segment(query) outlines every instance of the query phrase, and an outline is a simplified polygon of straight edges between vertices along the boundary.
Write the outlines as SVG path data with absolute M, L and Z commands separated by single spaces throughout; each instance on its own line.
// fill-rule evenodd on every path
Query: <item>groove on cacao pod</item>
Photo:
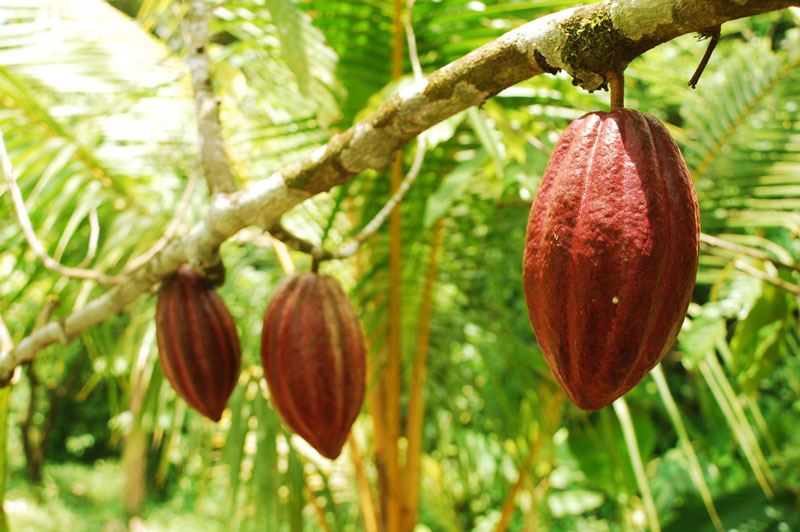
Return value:
M 241 361 L 241 351 L 234 321 L 223 300 L 202 276 L 199 272 L 184 266 L 179 269 L 176 274 L 161 290 L 158 297 L 156 316 L 156 328 L 160 362 L 164 374 L 178 395 L 196 410 L 214 421 L 219 420 L 238 379 Z
M 283 281 L 267 308 L 263 323 L 261 352 L 263 365 L 273 405 L 287 426 L 303 438 L 325 457 L 335 459 L 340 453 L 363 402 L 365 390 L 365 346 L 358 319 L 347 297 L 336 280 L 330 276 L 314 273 L 301 273 L 290 276 Z
M 692 181 L 678 147 L 666 129 L 655 117 L 628 108 L 587 114 L 570 124 L 556 144 L 531 210 L 527 230 L 523 269 L 525 296 L 534 333 L 551 371 L 574 403 L 589 411 L 604 407 L 631 389 L 664 357 L 676 339 L 692 295 L 698 265 L 699 243 L 699 210 Z

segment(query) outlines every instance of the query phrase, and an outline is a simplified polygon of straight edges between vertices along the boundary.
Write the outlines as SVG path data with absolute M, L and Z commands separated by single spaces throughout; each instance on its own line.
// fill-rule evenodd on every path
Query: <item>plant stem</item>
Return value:
M 698 490 L 715 529 L 719 532 L 726 532 L 714 504 L 713 498 L 703 475 L 702 469 L 674 399 L 669 388 L 660 363 L 653 368 L 650 374 L 655 381 L 660 395 L 670 418 L 677 432 L 682 449 L 688 461 L 688 472 Z
M 362 460 L 362 455 L 351 431 L 347 441 L 350 451 L 351 461 L 352 461 L 358 485 L 359 496 L 365 532 L 378 532 L 378 521 L 368 480 L 365 473 Z
M 401 333 L 402 308 L 401 303 L 402 272 L 401 268 L 402 252 L 402 214 L 399 206 L 395 206 L 390 215 L 389 304 L 388 366 L 385 372 L 386 385 L 386 475 L 388 498 L 383 505 L 386 510 L 385 528 L 387 532 L 400 532 L 401 522 L 401 485 L 399 452 L 400 424 L 401 360 L 402 356 Z M 402 19 L 404 5 L 402 0 L 395 0 L 393 36 L 392 79 L 398 79 L 403 75 L 404 31 Z M 391 170 L 391 191 L 393 195 L 399 188 L 403 177 L 403 166 L 402 149 L 395 154 Z
M 694 90 L 716 46 L 720 39 L 721 33 L 721 26 L 717 26 L 708 32 L 701 33 L 702 36 L 710 36 L 710 40 L 705 53 L 694 74 L 688 83 L 688 85 Z
M 430 325 L 433 303 L 433 293 L 443 235 L 443 219 L 439 218 L 434 224 L 428 266 L 420 311 L 420 320 L 417 338 L 417 350 L 413 365 L 409 390 L 409 402 L 406 426 L 407 447 L 403 496 L 405 500 L 403 516 L 403 531 L 412 531 L 418 519 L 419 501 L 419 467 L 422 448 L 422 432 L 425 409 L 424 387 L 426 383 Z
M 0 532 L 8 532 L 9 528 L 7 516 L 4 510 L 3 505 L 6 490 L 7 456 L 8 419 L 9 409 L 9 399 L 11 387 L 5 387 L 0 392 Z M 13 341 L 2 317 L 0 315 L 0 350 L 9 351 L 13 348 Z
M 610 92 L 610 109 L 612 110 L 619 109 L 624 107 L 624 75 L 622 71 L 612 71 L 607 74 Z
M 614 410 L 619 420 L 632 465 L 651 532 L 660 532 L 661 529 L 653 497 L 649 485 L 645 467 L 640 452 L 632 418 L 626 402 L 624 398 L 622 396 L 613 403 Z

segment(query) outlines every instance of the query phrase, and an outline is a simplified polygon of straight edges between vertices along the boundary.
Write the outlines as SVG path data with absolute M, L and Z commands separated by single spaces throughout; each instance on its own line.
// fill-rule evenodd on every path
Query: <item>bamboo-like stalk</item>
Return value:
M 658 364 L 650 373 L 656 384 L 663 402 L 678 435 L 681 447 L 689 462 L 689 473 L 699 492 L 713 525 L 718 532 L 725 532 L 725 529 L 717 511 L 697 457 L 677 406 L 672 395 L 660 364 Z
M 327 521 L 324 510 L 320 506 L 316 496 L 310 487 L 307 478 L 304 483 L 304 489 L 307 499 L 314 509 L 321 529 L 325 532 L 331 532 L 330 528 Z
M 379 329 L 364 337 L 366 352 L 373 354 L 367 358 L 366 376 L 367 381 L 366 404 L 368 413 L 372 423 L 372 445 L 377 475 L 377 484 L 378 504 L 377 508 L 373 507 L 379 529 L 383 531 L 385 523 L 385 513 L 384 502 L 387 498 L 387 488 L 385 464 L 386 448 L 385 398 L 386 374 L 383 367 L 385 362 L 385 350 L 381 349 L 376 353 L 375 346 L 375 339 L 384 333 Z M 362 254 L 356 254 L 354 264 L 357 277 L 363 274 Z
M 364 525 L 364 532 L 378 532 L 378 521 L 368 481 L 363 466 L 363 458 L 356 441 L 351 433 L 348 437 L 348 444 L 350 451 L 351 460 L 353 464 L 358 485 L 359 497 Z
M 613 402 L 614 410 L 619 420 L 637 482 L 644 506 L 645 513 L 650 527 L 650 532 L 660 532 L 660 526 L 654 500 L 651 492 L 644 465 L 639 449 L 634 427 L 632 419 L 625 399 L 622 397 Z
M 399 205 L 392 213 L 390 221 L 390 263 L 388 361 L 386 372 L 386 397 L 385 406 L 386 436 L 386 476 L 388 492 L 388 498 L 383 505 L 386 509 L 386 532 L 400 532 L 401 491 L 400 482 L 399 453 L 398 445 L 400 434 L 401 357 L 402 353 L 401 336 L 401 286 L 402 282 L 401 271 L 401 219 Z M 394 191 L 399 184 L 402 174 L 402 160 L 398 154 L 392 167 L 392 187 Z
M 527 531 L 536 531 L 540 530 L 539 526 L 540 516 L 539 508 L 540 502 L 550 488 L 550 476 L 544 476 L 533 488 L 531 491 L 532 501 L 529 513 L 524 516 L 524 524 L 522 530 Z
M 404 502 L 402 516 L 402 531 L 407 532 L 412 531 L 417 520 L 419 505 L 419 467 L 422 444 L 422 434 L 425 400 L 423 392 L 427 374 L 427 363 L 433 289 L 435 282 L 443 234 L 443 221 L 441 218 L 435 222 L 432 233 L 428 268 L 420 308 L 420 318 L 417 339 L 417 348 L 409 388 L 409 401 L 406 428 L 407 447 L 403 487 Z
M 385 518 L 385 528 L 387 532 L 400 532 L 402 500 L 399 455 L 400 419 L 401 363 L 402 352 L 401 337 L 401 299 L 402 219 L 400 207 L 396 206 L 390 216 L 390 256 L 389 275 L 390 279 L 389 296 L 389 356 L 387 372 L 386 403 L 386 462 L 387 498 L 382 506 L 386 509 Z M 405 33 L 402 22 L 403 0 L 395 0 L 393 28 L 394 35 L 392 65 L 392 78 L 397 79 L 402 77 Z M 400 186 L 403 175 L 402 150 L 395 155 L 391 169 L 391 191 L 393 195 Z
M 539 452 L 545 440 L 545 434 L 550 438 L 554 432 L 555 423 L 565 396 L 560 390 L 555 390 L 548 398 L 543 410 L 542 423 L 530 443 L 529 452 L 524 464 L 520 470 L 518 478 L 512 487 L 501 509 L 501 516 L 494 532 L 506 532 L 516 505 L 516 498 L 525 481 L 533 464 L 533 459 Z M 533 489 L 532 494 L 537 501 L 549 487 L 549 478 L 546 473 Z M 538 514 L 535 503 L 532 510 Z M 544 386 L 540 391 L 544 395 Z
M 523 465 L 520 469 L 518 474 L 518 478 L 511 488 L 501 510 L 501 516 L 495 529 L 495 532 L 505 532 L 507 529 L 516 506 L 516 498 L 520 490 L 526 479 L 532 464 L 533 458 L 538 452 L 542 443 L 542 433 L 540 428 L 537 432 L 535 440 L 531 444 L 530 449 Z
M 387 509 L 386 502 L 389 498 L 389 490 L 386 463 L 388 441 L 385 416 L 386 412 L 386 393 L 387 373 L 381 368 L 379 363 L 385 359 L 385 349 L 381 349 L 380 354 L 376 353 L 367 360 L 367 379 L 368 385 L 367 400 L 367 406 L 373 425 L 373 436 L 372 441 L 374 450 L 375 464 L 378 474 L 378 493 L 379 503 L 377 511 L 381 530 L 385 529 Z M 369 338 L 365 338 L 367 349 L 371 352 Z

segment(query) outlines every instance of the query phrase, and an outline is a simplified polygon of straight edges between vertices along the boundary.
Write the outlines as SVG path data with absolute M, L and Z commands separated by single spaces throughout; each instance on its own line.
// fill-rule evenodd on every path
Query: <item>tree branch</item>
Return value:
M 210 63 L 208 55 L 208 13 L 207 0 L 190 0 L 189 5 L 189 55 L 188 60 L 196 103 L 201 161 L 210 194 L 232 192 L 236 190 L 231 173 L 229 160 L 225 150 L 219 114 L 219 102 L 213 92 L 210 76 Z
M 703 233 L 700 233 L 700 242 L 709 246 L 717 247 L 728 250 L 733 252 L 747 255 L 757 259 L 770 262 L 777 267 L 788 269 L 796 272 L 800 272 L 800 266 L 789 264 L 774 258 L 762 250 L 746 246 Z
M 197 172 L 192 171 L 182 194 L 174 217 L 167 226 L 164 233 L 147 251 L 130 261 L 124 268 L 122 274 L 127 274 L 139 268 L 148 262 L 156 254 L 163 249 L 178 230 L 189 208 L 191 198 L 198 176 Z
M 243 228 L 252 225 L 268 228 L 274 227 L 284 212 L 311 196 L 345 182 L 366 168 L 382 169 L 391 162 L 396 152 L 426 129 L 471 106 L 478 105 L 508 87 L 538 74 L 566 69 L 584 89 L 594 90 L 604 85 L 606 72 L 620 70 L 632 59 L 655 46 L 684 34 L 698 32 L 734 19 L 796 5 L 796 1 L 782 0 L 609 0 L 601 3 L 568 9 L 527 23 L 446 66 L 394 96 L 368 117 L 329 141 L 305 159 L 284 168 L 243 190 L 222 194 L 214 194 L 206 217 L 181 238 L 173 240 L 145 266 L 126 277 L 122 283 L 58 322 L 51 322 L 22 340 L 15 349 L 0 352 L 0 384 L 7 383 L 16 365 L 33 358 L 38 351 L 66 336 L 71 337 L 117 313 L 141 295 L 155 289 L 162 279 L 188 261 L 204 266 L 213 263 L 219 245 Z M 217 111 L 208 111 L 212 96 L 201 108 L 200 121 Z M 217 153 L 224 153 L 223 146 L 213 146 Z
M 88 217 L 90 228 L 90 232 L 89 243 L 86 255 L 78 266 L 79 268 L 83 268 L 89 265 L 95 259 L 98 244 L 100 228 L 99 225 L 99 221 L 96 207 L 92 207 L 89 212 Z
M 30 218 L 25 207 L 24 200 L 14 177 L 12 165 L 7 153 L 3 139 L 2 132 L 0 132 L 0 172 L 7 189 L 20 227 L 28 244 L 34 253 L 42 262 L 47 269 L 64 276 L 74 278 L 94 281 L 106 285 L 112 285 L 117 283 L 117 278 L 92 270 L 64 266 L 48 254 L 46 250 L 35 234 Z M 92 254 L 92 245 L 90 245 L 87 257 Z

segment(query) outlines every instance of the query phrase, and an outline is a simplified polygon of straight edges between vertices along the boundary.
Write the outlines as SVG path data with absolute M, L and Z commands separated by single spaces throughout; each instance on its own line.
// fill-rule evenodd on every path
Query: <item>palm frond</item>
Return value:
M 800 109 L 790 103 L 800 96 L 797 73 L 800 60 L 796 45 L 788 44 L 786 51 L 772 51 L 766 39 L 749 46 L 733 46 L 729 48 L 716 75 L 710 76 L 702 90 L 692 94 L 681 111 L 685 119 L 684 130 L 691 133 L 684 152 L 696 184 L 701 207 L 703 226 L 711 232 L 729 227 L 740 231 L 757 227 L 779 227 L 793 231 L 800 227 L 800 221 L 793 212 L 799 204 L 800 182 Z

